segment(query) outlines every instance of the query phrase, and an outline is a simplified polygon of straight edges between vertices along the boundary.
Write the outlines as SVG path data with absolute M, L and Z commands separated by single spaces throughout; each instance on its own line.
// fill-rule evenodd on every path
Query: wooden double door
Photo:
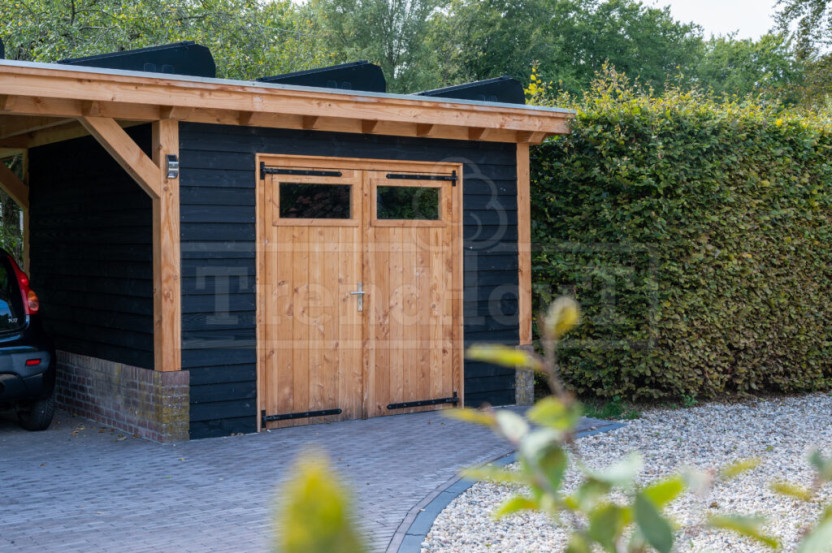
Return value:
M 259 156 L 258 195 L 258 398 L 261 429 L 386 415 L 461 405 L 462 385 L 461 167 L 454 164 L 430 164 L 282 156 Z

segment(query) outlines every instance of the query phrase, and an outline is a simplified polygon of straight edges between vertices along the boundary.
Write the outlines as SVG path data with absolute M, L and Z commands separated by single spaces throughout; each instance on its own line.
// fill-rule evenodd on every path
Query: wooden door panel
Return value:
M 288 174 L 269 174 L 258 194 L 258 343 L 259 405 L 266 415 L 304 414 L 340 408 L 340 415 L 265 422 L 264 429 L 450 407 L 446 404 L 388 408 L 392 405 L 449 398 L 461 392 L 461 259 L 459 215 L 454 206 L 461 203 L 461 192 L 447 181 L 388 178 L 392 170 L 418 172 L 420 165 L 378 162 L 347 160 L 346 170 L 327 160 L 318 169 L 304 160 L 280 157 L 281 167 L 293 169 Z M 408 209 L 404 202 L 385 204 L 379 217 L 375 193 L 378 185 L 414 189 L 430 188 L 425 193 L 432 203 L 439 197 L 437 210 L 419 220 L 423 202 Z M 306 205 L 312 205 L 319 192 L 326 198 L 319 209 L 288 209 L 301 196 L 289 194 L 291 186 L 307 194 Z M 364 309 L 360 313 L 355 292 L 361 282 L 365 288 Z M 322 193 L 321 185 L 352 185 L 348 196 L 343 188 Z M 280 182 L 288 184 L 285 209 L 281 210 Z M 350 218 L 345 220 L 339 206 L 349 196 Z M 385 193 L 396 199 L 402 190 L 386 188 Z M 445 175 L 459 167 L 444 166 Z
M 343 419 L 353 419 L 362 417 L 362 321 L 356 307 L 357 298 L 351 294 L 361 280 L 360 205 L 353 205 L 352 220 L 326 219 L 324 226 L 309 220 L 280 219 L 277 200 L 280 178 L 272 177 L 266 183 L 264 217 L 269 224 L 261 225 L 262 231 L 276 247 L 265 246 L 264 255 L 265 284 L 261 286 L 266 325 L 261 335 L 261 392 L 261 405 L 268 416 L 341 409 L 341 414 L 323 417 L 304 417 L 267 423 L 269 428 L 299 425 Z M 358 185 L 360 180 L 349 178 L 331 183 Z M 292 182 L 299 180 L 296 176 L 290 176 Z
M 449 398 L 458 391 L 454 379 L 455 372 L 453 275 L 455 269 L 454 258 L 453 193 L 450 182 L 439 184 L 433 181 L 410 180 L 405 183 L 388 180 L 385 172 L 370 172 L 365 212 L 373 215 L 366 229 L 368 256 L 365 274 L 372 287 L 369 299 L 371 315 L 367 322 L 373 358 L 368 366 L 370 415 L 376 416 L 442 408 L 438 405 L 390 409 L 388 405 Z M 440 189 L 440 220 L 377 220 L 375 191 L 378 186 L 427 187 Z

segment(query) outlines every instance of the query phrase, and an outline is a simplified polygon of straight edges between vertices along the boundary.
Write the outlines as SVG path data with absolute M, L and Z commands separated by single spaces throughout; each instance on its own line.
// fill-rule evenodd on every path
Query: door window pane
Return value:
M 351 219 L 351 185 L 337 185 L 306 183 L 279 183 L 279 194 L 280 218 L 289 219 Z
M 439 220 L 440 189 L 434 187 L 377 186 L 377 219 L 382 220 Z

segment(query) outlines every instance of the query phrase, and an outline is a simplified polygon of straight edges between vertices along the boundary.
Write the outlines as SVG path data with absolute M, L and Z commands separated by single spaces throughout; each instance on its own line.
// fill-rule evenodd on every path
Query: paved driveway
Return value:
M 47 432 L 29 433 L 18 429 L 10 415 L 0 416 L 0 552 L 72 553 L 117 552 L 269 552 L 273 535 L 273 514 L 281 485 L 294 458 L 307 446 L 323 447 L 356 494 L 358 521 L 374 551 L 384 551 L 397 528 L 411 508 L 467 465 L 490 460 L 511 451 L 487 430 L 447 419 L 434 412 L 293 428 L 257 434 L 162 445 L 110 431 L 87 420 L 62 413 Z

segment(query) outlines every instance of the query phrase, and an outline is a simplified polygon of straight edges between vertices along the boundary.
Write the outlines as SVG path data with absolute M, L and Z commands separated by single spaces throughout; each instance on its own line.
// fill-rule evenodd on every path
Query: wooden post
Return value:
M 169 119 L 153 122 L 153 161 L 158 167 L 160 182 L 160 196 L 153 198 L 153 257 L 154 297 L 154 335 L 155 367 L 156 371 L 177 371 L 181 369 L 181 279 L 180 224 L 179 179 L 167 179 L 166 162 L 166 155 L 179 155 L 179 142 L 178 121 Z
M 532 279 L 531 270 L 532 266 L 531 251 L 530 176 L 529 143 L 517 143 L 517 201 L 519 272 L 518 303 L 519 331 L 519 345 L 528 345 L 532 344 Z

